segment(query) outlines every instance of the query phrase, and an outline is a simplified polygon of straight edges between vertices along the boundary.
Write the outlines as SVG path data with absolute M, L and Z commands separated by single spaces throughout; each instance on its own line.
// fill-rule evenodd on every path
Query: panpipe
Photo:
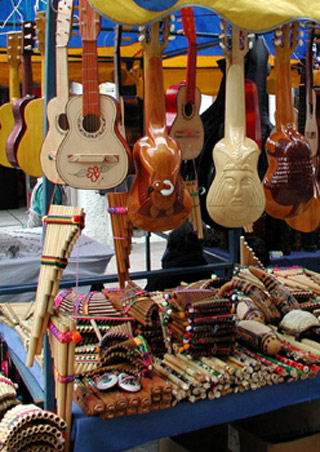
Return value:
M 108 211 L 111 217 L 111 221 L 113 233 L 114 246 L 115 250 L 118 274 L 118 278 L 120 287 L 124 287 L 126 282 L 129 278 L 130 259 L 132 235 L 133 235 L 133 226 L 128 217 L 127 200 L 128 196 L 128 192 L 115 193 L 117 192 L 107 193 L 108 205 L 109 203 Z
M 0 442 L 1 450 L 15 452 L 21 451 L 25 452 L 27 450 L 34 451 L 41 446 L 43 450 L 61 451 L 64 450 L 65 442 L 64 436 L 67 425 L 65 421 L 57 415 L 51 412 L 44 410 L 33 404 L 27 405 L 18 405 L 7 411 L 0 423 Z
M 55 394 L 57 402 L 57 413 L 59 417 L 65 421 L 67 425 L 66 440 L 66 444 L 69 445 L 71 422 L 71 410 L 73 386 L 75 375 L 75 371 L 74 367 L 75 363 L 75 344 L 81 340 L 81 337 L 76 330 L 75 323 L 72 317 L 63 315 L 57 312 L 52 315 L 48 326 L 50 347 L 53 360 L 55 384 Z
M 35 302 L 35 309 L 29 346 L 26 365 L 31 368 L 35 354 L 40 354 L 42 349 L 43 338 L 47 328 L 49 320 L 53 310 L 54 299 L 57 294 L 59 285 L 63 270 L 66 266 L 74 244 L 80 234 L 81 230 L 84 226 L 84 214 L 82 209 L 75 207 L 51 205 L 48 215 L 43 219 L 46 229 L 42 256 Z
M 200 205 L 199 191 L 198 182 L 197 180 L 187 180 L 185 182 L 186 186 L 191 198 L 191 210 L 188 219 L 192 224 L 195 231 L 200 239 L 204 238 L 203 229 Z
M 113 388 L 107 391 L 102 391 L 98 390 L 95 383 L 99 374 L 76 379 L 74 393 L 74 399 L 86 416 L 99 415 L 104 419 L 109 419 L 121 416 L 135 414 L 146 413 L 156 409 L 170 408 L 174 400 L 172 384 L 158 375 L 153 373 L 149 378 L 141 377 L 140 381 L 141 389 L 133 394 L 120 389 Z M 116 375 L 125 368 L 107 367 L 108 371 Z
M 263 264 L 261 262 L 257 257 L 254 252 L 249 246 L 247 242 L 246 241 L 244 236 L 240 236 L 240 265 L 243 266 L 252 266 L 250 265 L 257 266 L 263 268 L 264 268 Z
M 163 317 L 173 348 L 179 350 L 179 352 L 187 352 L 194 356 L 207 355 L 215 355 L 226 356 L 230 354 L 234 347 L 236 334 L 233 320 L 231 312 L 231 304 L 229 300 L 215 295 L 211 290 L 205 289 L 193 289 L 189 291 L 185 289 L 178 289 L 172 292 L 163 294 L 165 299 L 163 306 Z
M 16 389 L 18 385 L 14 383 L 8 378 L 0 375 L 0 417 L 1 419 L 7 410 L 21 403 L 18 399 Z

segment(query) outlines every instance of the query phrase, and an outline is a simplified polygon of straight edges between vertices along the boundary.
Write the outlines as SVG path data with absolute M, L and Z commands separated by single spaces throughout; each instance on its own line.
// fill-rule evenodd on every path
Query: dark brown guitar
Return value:
M 36 97 L 33 93 L 33 84 L 31 58 L 33 53 L 35 33 L 35 22 L 28 21 L 23 23 L 22 32 L 23 57 L 22 70 L 22 98 L 15 101 L 12 106 L 15 123 L 7 139 L 6 150 L 8 160 L 12 166 L 19 167 L 17 155 L 19 146 L 27 127 L 24 116 L 24 112 L 27 105 Z

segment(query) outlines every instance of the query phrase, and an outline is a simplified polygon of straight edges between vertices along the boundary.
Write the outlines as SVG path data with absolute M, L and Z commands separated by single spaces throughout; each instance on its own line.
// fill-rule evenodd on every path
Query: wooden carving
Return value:
M 265 198 L 262 186 L 257 171 L 257 165 L 260 151 L 256 142 L 246 136 L 245 94 L 244 71 L 244 56 L 248 48 L 248 35 L 235 27 L 232 27 L 232 43 L 230 48 L 226 25 L 223 23 L 224 32 L 223 45 L 227 60 L 226 76 L 225 125 L 225 136 L 215 146 L 213 152 L 213 158 L 216 170 L 216 174 L 207 196 L 207 209 L 210 216 L 215 222 L 223 226 L 232 228 L 241 227 L 257 220 L 263 212 L 265 204 Z

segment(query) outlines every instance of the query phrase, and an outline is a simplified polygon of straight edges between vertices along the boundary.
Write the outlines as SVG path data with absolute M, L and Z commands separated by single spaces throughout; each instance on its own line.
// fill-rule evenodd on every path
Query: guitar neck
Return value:
M 90 114 L 93 114 L 98 117 L 100 116 L 99 97 L 99 82 L 97 50 L 96 41 L 90 40 L 83 40 L 83 57 L 82 70 L 83 92 L 83 115 L 84 117 Z
M 277 130 L 281 130 L 282 126 L 285 126 L 289 124 L 294 124 L 294 116 L 292 96 L 291 87 L 291 76 L 290 59 L 285 58 L 278 61 L 276 57 L 275 66 L 275 82 L 276 104 L 276 126 Z
M 196 77 L 197 55 L 197 42 L 189 42 L 188 53 L 187 67 L 186 80 L 187 85 L 186 94 L 186 103 L 195 104 L 195 97 Z
M 56 50 L 56 94 L 59 99 L 67 101 L 69 96 L 69 88 L 68 67 L 68 56 L 67 47 L 63 46 L 59 47 L 57 45 Z
M 19 78 L 18 73 L 18 68 L 10 65 L 9 70 L 9 90 L 10 102 L 12 102 L 18 99 L 19 99 L 20 95 Z
M 24 55 L 22 67 L 22 97 L 25 97 L 33 94 L 33 84 L 32 71 L 31 54 L 26 54 L 28 55 Z
M 145 91 L 145 129 L 147 133 L 155 137 L 159 134 L 162 135 L 166 132 L 166 116 L 165 105 L 164 84 L 161 51 L 159 55 L 145 53 L 144 60 Z

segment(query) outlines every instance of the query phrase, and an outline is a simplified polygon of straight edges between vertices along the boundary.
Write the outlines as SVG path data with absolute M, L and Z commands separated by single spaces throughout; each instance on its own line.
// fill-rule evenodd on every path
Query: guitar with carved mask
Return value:
M 311 28 L 309 38 L 309 45 L 306 53 L 305 68 L 305 95 L 305 123 L 303 129 L 304 135 L 311 148 L 311 154 L 315 175 L 317 175 L 319 168 L 319 131 L 317 121 L 317 111 L 316 107 L 317 103 L 317 96 L 313 86 L 313 61 L 312 48 L 314 40 L 314 28 L 312 25 Z M 311 232 L 318 228 L 320 221 L 320 192 L 317 180 L 314 184 L 312 200 L 308 208 L 300 215 L 290 218 L 286 218 L 285 220 L 288 225 L 294 229 L 303 232 Z M 301 112 L 299 112 L 299 118 Z
M 22 51 L 21 53 L 22 45 L 21 41 L 22 35 L 21 31 L 17 32 L 7 32 L 7 54 L 9 69 L 9 99 L 10 101 L 0 106 L 0 165 L 10 168 L 13 167 L 7 158 L 6 149 L 6 145 L 7 139 L 14 125 L 14 118 L 12 106 L 15 101 L 20 98 L 19 75 L 19 67 L 21 63 Z
M 31 21 L 25 21 L 22 26 L 22 53 L 23 57 L 22 66 L 22 98 L 19 99 L 13 102 L 12 107 L 14 118 L 14 125 L 7 138 L 6 149 L 7 159 L 12 166 L 20 168 L 17 155 L 20 143 L 26 130 L 27 126 L 24 114 L 27 105 L 36 97 L 33 93 L 32 62 L 31 61 L 34 47 L 35 29 L 35 24 Z
M 221 45 L 226 56 L 226 83 L 225 106 L 225 122 L 224 137 L 215 144 L 213 151 L 213 156 L 216 172 L 214 179 L 209 189 L 206 201 L 207 209 L 210 216 L 215 222 L 225 227 L 236 228 L 244 226 L 257 220 L 264 211 L 265 199 L 263 188 L 258 175 L 257 168 L 260 150 L 256 142 L 247 136 L 246 131 L 244 60 L 245 55 L 249 47 L 248 35 L 235 26 L 229 28 L 223 20 L 221 25 L 222 31 L 222 38 Z
M 197 44 L 193 8 L 191 7 L 181 9 L 181 15 L 184 32 L 188 40 L 188 52 L 186 80 L 177 85 L 171 86 L 166 93 L 166 118 L 169 134 L 173 138 L 179 143 L 182 153 L 182 160 L 190 160 L 196 158 L 200 153 L 203 147 L 204 139 L 204 130 L 202 121 L 199 112 L 201 104 L 201 93 L 196 83 Z
M 172 138 L 168 136 L 166 126 L 164 85 L 163 80 L 162 53 L 167 44 L 169 32 L 169 17 L 162 22 L 156 22 L 144 28 L 140 40 L 144 50 L 144 75 L 145 91 L 144 95 L 145 115 L 145 136 L 138 140 L 134 147 L 133 156 L 136 172 L 135 177 L 128 196 L 128 215 L 133 224 L 142 229 L 152 232 L 156 232 L 173 229 L 187 219 L 191 208 L 191 199 L 180 173 L 180 169 L 182 153 L 178 143 Z
M 310 145 L 302 134 L 297 130 L 294 120 L 294 114 L 292 96 L 290 58 L 297 45 L 298 37 L 298 22 L 292 22 L 292 24 L 286 24 L 276 30 L 274 42 L 275 50 L 275 82 L 276 104 L 276 125 L 275 130 L 268 138 L 265 146 L 269 165 L 263 180 L 263 184 L 266 197 L 266 212 L 271 216 L 281 219 L 291 218 L 301 214 L 309 208 L 315 192 L 316 183 Z
M 48 126 L 48 131 L 42 145 L 40 155 L 40 162 L 44 175 L 52 182 L 56 184 L 64 184 L 57 171 L 56 166 L 56 153 L 68 130 L 68 124 L 65 112 L 65 108 L 69 98 L 68 58 L 68 53 L 67 48 L 70 37 L 72 27 L 73 11 L 73 0 L 60 0 L 58 6 L 56 36 L 56 97 L 50 99 L 47 106 Z
M 129 147 L 119 131 L 120 109 L 118 101 L 109 95 L 99 94 L 99 84 L 97 46 L 96 40 L 100 30 L 100 17 L 86 0 L 80 0 L 79 4 L 80 16 L 80 32 L 82 39 L 83 50 L 82 61 L 82 72 L 83 92 L 82 96 L 70 96 L 66 106 L 66 112 L 69 128 L 64 139 L 59 147 L 56 157 L 56 163 L 58 174 L 65 183 L 75 188 L 90 189 L 108 189 L 119 185 L 125 178 L 128 172 L 130 152 Z

